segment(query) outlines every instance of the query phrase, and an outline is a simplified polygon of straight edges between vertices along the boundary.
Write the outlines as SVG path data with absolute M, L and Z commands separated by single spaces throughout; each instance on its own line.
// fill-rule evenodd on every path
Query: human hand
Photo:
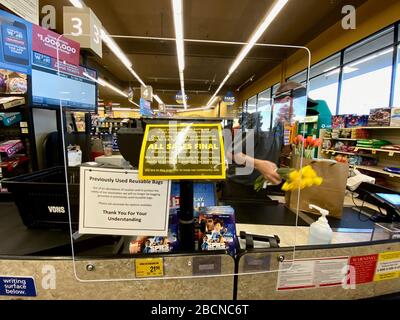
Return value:
M 255 159 L 254 163 L 255 167 L 255 169 L 259 171 L 261 173 L 265 180 L 267 180 L 272 183 L 277 185 L 281 183 L 281 179 L 282 180 L 280 176 L 277 172 L 278 169 L 275 163 L 268 161 Z

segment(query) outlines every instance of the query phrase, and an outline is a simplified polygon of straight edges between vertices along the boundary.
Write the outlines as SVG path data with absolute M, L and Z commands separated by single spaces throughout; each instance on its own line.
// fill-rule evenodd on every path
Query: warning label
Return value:
M 374 276 L 378 259 L 378 253 L 373 255 L 357 256 L 350 258 L 350 266 L 352 266 L 355 273 L 355 284 L 362 284 L 371 282 L 374 280 Z
M 339 258 L 316 259 L 308 259 L 291 261 L 287 261 L 280 263 L 279 270 L 277 288 L 278 291 L 307 289 L 322 287 L 335 286 L 342 285 L 346 279 L 348 268 L 348 257 L 337 257 Z

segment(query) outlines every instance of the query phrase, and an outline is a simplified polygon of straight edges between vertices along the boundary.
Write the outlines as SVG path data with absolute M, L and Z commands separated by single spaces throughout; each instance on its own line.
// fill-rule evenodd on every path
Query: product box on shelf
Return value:
M 353 129 L 352 132 L 351 138 L 356 139 L 368 139 L 370 136 L 370 131 L 366 129 Z
M 179 221 L 178 216 L 177 209 L 170 209 L 168 231 L 168 237 L 159 236 L 153 237 L 148 237 L 144 236 L 136 237 L 130 241 L 129 246 L 129 254 L 136 254 L 141 253 L 145 254 L 154 253 L 164 253 L 177 251 L 179 247 L 178 236 L 178 227 Z
M 391 108 L 377 108 L 375 109 L 371 109 L 368 121 L 368 126 L 372 127 L 377 126 L 388 126 L 390 125 L 391 113 Z
M 347 115 L 345 120 L 346 124 L 345 123 L 346 128 L 363 127 L 368 125 L 368 121 L 369 117 L 368 115 L 360 115 L 362 116 L 356 115 Z
M 236 230 L 234 210 L 231 206 L 219 206 L 204 208 L 199 212 L 199 222 L 202 228 L 198 234 L 199 247 L 202 251 L 223 250 L 227 250 L 232 255 L 234 255 L 236 251 Z
M 9 171 L 11 171 L 20 165 L 26 163 L 29 159 L 29 157 L 23 154 L 21 155 L 19 155 L 18 154 L 13 156 L 12 157 L 0 162 L 0 168 L 5 169 Z
M 20 122 L 21 120 L 21 115 L 18 111 L 17 113 L 0 113 L 0 123 L 2 123 L 2 125 L 8 127 Z
M 10 70 L 4 69 L 0 69 L 0 93 L 13 94 L 22 94 L 26 93 L 28 88 L 27 79 L 27 75 L 22 73 L 17 72 Z
M 7 110 L 15 107 L 20 106 L 25 104 L 25 98 L 23 97 L 1 97 L 0 100 L 0 110 Z
M 346 116 L 342 115 L 335 115 L 337 116 L 332 116 L 332 129 L 338 129 L 345 128 L 346 124 Z
M 396 127 L 400 127 L 400 108 L 392 108 L 391 111 L 391 117 L 390 126 Z
M 7 140 L 9 141 L 0 142 L 0 155 L 2 159 L 4 156 L 9 157 L 15 154 L 24 148 L 23 144 L 22 144 L 21 140 Z

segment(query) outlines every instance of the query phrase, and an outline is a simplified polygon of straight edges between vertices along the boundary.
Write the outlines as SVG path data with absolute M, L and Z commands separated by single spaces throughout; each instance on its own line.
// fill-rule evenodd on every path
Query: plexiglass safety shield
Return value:
M 72 31 L 49 41 L 55 41 L 55 57 L 38 54 L 39 66 L 33 77 L 38 86 L 38 96 L 48 108 L 56 108 L 60 126 L 60 141 L 63 151 L 63 165 L 60 172 L 65 182 L 65 214 L 57 222 L 70 234 L 72 261 L 76 278 L 81 281 L 155 281 L 163 284 L 166 279 L 182 280 L 195 278 L 230 279 L 235 275 L 246 275 L 284 271 L 291 268 L 296 255 L 296 246 L 308 244 L 308 224 L 300 216 L 303 192 L 310 192 L 322 183 L 322 178 L 311 164 L 319 144 L 316 122 L 309 119 L 309 111 L 315 103 L 307 99 L 308 81 L 271 83 L 270 88 L 253 95 L 245 93 L 254 91 L 249 83 L 244 83 L 259 69 L 274 73 L 289 55 L 298 54 L 306 69 L 310 67 L 310 51 L 303 47 L 256 43 L 251 53 L 258 59 L 246 58 L 231 74 L 229 70 L 237 54 L 229 58 L 218 56 L 221 50 L 239 54 L 247 43 L 197 40 L 185 40 L 185 78 L 176 63 L 176 38 L 155 39 L 130 35 L 110 35 L 103 30 L 99 34 L 103 53 L 85 49 L 81 37 L 96 39 L 96 34 L 83 32 L 78 37 Z M 81 58 L 77 65 L 68 61 L 72 48 L 80 46 Z M 244 257 L 249 252 L 261 253 L 259 259 Z M 286 251 L 284 258 L 276 254 L 280 247 Z M 244 266 L 237 267 L 239 259 L 246 259 Z M 48 83 L 50 87 L 42 88 L 40 83 Z M 209 52 L 198 57 L 202 50 Z M 200 69 L 190 65 L 202 65 Z

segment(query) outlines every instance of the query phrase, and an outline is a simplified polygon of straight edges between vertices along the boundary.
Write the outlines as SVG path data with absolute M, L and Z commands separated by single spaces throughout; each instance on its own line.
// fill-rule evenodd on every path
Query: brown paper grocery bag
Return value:
M 310 164 L 318 175 L 323 178 L 323 183 L 319 186 L 314 186 L 301 190 L 301 191 L 296 190 L 286 193 L 286 205 L 292 210 L 297 211 L 298 196 L 300 191 L 299 207 L 299 210 L 316 214 L 318 213 L 310 209 L 308 205 L 313 204 L 329 211 L 329 215 L 339 219 L 342 217 L 344 200 L 349 169 L 349 165 L 330 160 L 317 160 L 303 159 L 303 163 L 300 163 L 300 159 L 295 159 L 292 166 L 298 170 L 300 166 L 304 167 Z

